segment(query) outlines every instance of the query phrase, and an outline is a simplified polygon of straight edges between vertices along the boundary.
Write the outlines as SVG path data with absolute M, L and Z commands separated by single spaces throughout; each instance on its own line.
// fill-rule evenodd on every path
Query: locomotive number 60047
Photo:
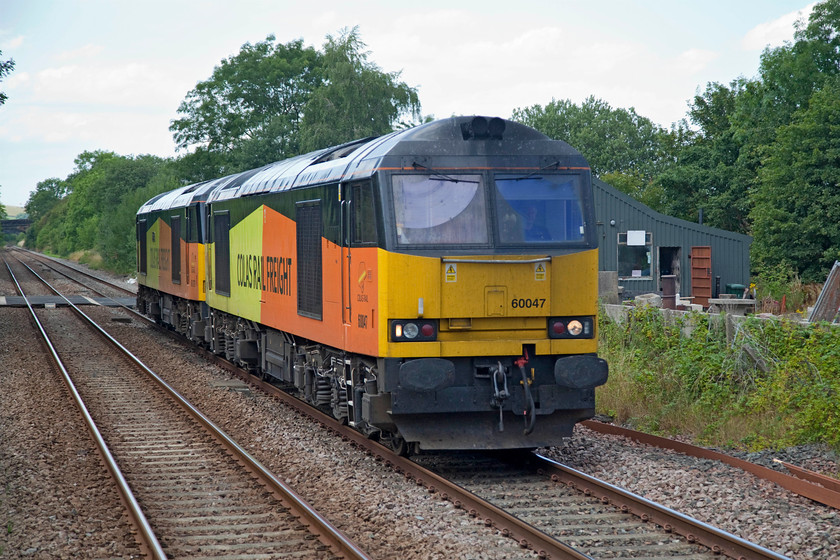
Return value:
M 527 298 L 515 298 L 511 300 L 511 307 L 515 309 L 518 308 L 543 308 L 546 302 L 546 298 L 535 298 L 531 299 Z

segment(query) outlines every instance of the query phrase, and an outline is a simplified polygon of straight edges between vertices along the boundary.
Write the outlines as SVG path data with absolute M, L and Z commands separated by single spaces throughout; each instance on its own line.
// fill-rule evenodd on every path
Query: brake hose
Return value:
M 521 373 L 523 386 L 525 393 L 526 409 L 523 413 L 525 420 L 525 426 L 524 435 L 530 434 L 534 429 L 536 417 L 535 410 L 535 404 L 530 389 L 530 387 L 524 365 L 520 365 L 519 368 Z M 530 411 L 530 417 L 529 414 L 529 409 Z

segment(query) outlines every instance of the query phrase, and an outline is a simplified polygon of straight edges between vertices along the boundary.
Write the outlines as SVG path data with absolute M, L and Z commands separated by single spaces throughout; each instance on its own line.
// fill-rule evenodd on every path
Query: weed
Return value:
M 600 354 L 610 363 L 610 376 L 606 385 L 597 389 L 596 400 L 599 412 L 608 413 L 617 420 L 655 433 L 691 435 L 711 445 L 734 445 L 750 449 L 783 447 L 808 443 L 824 443 L 840 451 L 840 410 L 837 405 L 840 394 L 840 329 L 824 325 L 804 325 L 786 320 L 765 320 L 750 318 L 737 324 L 731 342 L 727 342 L 724 324 L 719 317 L 696 313 L 668 321 L 659 310 L 647 307 L 631 309 L 623 321 L 615 322 L 602 313 L 599 320 Z

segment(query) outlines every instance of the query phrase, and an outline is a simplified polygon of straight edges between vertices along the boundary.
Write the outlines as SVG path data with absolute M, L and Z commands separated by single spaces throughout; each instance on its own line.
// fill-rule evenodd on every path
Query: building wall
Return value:
M 671 217 L 657 212 L 599 180 L 593 179 L 597 225 L 599 237 L 599 271 L 619 271 L 619 234 L 626 235 L 628 231 L 644 231 L 650 233 L 652 261 L 650 265 L 650 277 L 645 276 L 646 270 L 642 271 L 643 277 L 623 277 L 619 274 L 618 285 L 623 286 L 622 299 L 630 299 L 642 293 L 659 293 L 661 286 L 661 277 L 663 270 L 667 271 L 673 259 L 677 282 L 677 291 L 683 297 L 691 295 L 691 248 L 695 246 L 711 246 L 712 268 L 712 286 L 720 276 L 720 291 L 724 292 L 727 284 L 750 284 L 749 249 L 752 241 L 751 237 Z

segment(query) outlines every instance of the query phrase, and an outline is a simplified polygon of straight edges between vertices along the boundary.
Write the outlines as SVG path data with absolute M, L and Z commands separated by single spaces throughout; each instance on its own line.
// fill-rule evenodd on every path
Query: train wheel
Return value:
M 390 449 L 400 456 L 407 457 L 412 453 L 413 445 L 407 442 L 400 436 L 396 434 L 393 434 L 383 442 Z

